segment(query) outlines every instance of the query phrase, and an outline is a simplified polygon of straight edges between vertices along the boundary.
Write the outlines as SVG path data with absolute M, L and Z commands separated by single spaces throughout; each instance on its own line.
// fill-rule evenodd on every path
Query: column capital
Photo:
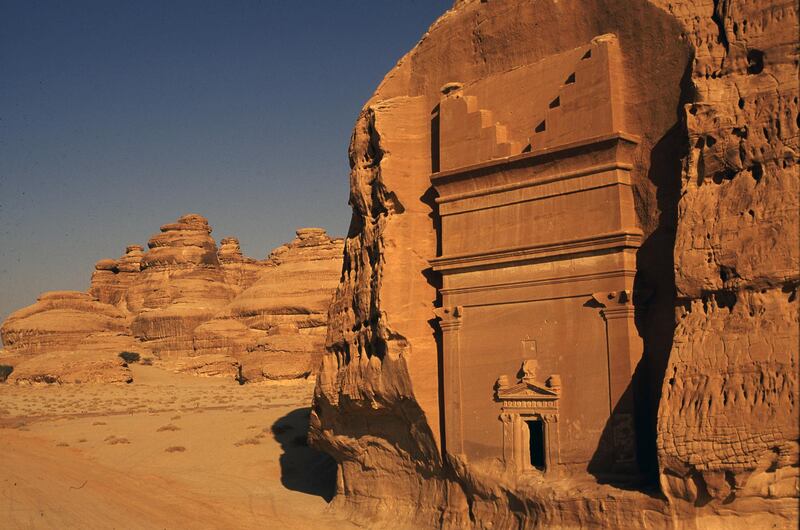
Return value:
M 434 308 L 434 313 L 439 321 L 440 328 L 443 332 L 456 331 L 460 328 L 462 322 L 463 306 L 450 306 L 446 307 Z
M 631 305 L 621 305 L 623 306 L 612 307 L 608 307 L 604 308 L 600 311 L 601 315 L 605 320 L 620 319 L 628 318 L 630 319 L 634 318 L 635 314 L 635 308 Z

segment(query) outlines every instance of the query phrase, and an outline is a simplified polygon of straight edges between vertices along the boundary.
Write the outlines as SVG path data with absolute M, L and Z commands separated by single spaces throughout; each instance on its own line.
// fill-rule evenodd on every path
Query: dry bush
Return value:
M 157 429 L 156 432 L 175 431 L 177 431 L 182 430 L 177 426 L 173 424 L 168 424 L 163 426 L 162 426 Z
M 2 364 L 0 364 L 0 382 L 5 382 L 10 375 L 13 371 L 14 370 L 13 366 Z
M 140 354 L 135 352 L 126 351 L 122 351 L 117 355 L 126 363 L 135 363 L 140 361 Z
M 131 442 L 126 438 L 122 437 L 118 437 L 114 435 L 112 435 L 107 437 L 104 441 L 110 445 L 124 444 L 128 444 Z
M 257 438 L 253 437 L 252 438 L 248 438 L 235 442 L 234 445 L 238 447 L 240 446 L 249 445 L 259 445 L 261 441 Z

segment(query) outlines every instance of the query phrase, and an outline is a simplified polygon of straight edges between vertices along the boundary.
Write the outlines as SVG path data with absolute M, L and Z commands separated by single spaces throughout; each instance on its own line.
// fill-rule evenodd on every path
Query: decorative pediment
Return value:
M 520 381 L 518 384 L 505 388 L 497 388 L 497 398 L 502 401 L 511 400 L 525 400 L 558 399 L 559 395 L 558 391 L 552 388 L 547 387 L 546 383 Z
M 551 402 L 559 399 L 561 387 L 560 376 L 553 374 L 543 383 L 536 380 L 536 372 L 538 364 L 535 360 L 530 359 L 523 361 L 521 369 L 522 377 L 514 384 L 510 384 L 507 376 L 498 377 L 495 387 L 497 400 L 504 402 Z

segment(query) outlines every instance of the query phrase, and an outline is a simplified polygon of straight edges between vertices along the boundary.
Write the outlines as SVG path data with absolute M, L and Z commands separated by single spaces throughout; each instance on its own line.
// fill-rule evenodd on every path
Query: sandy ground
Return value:
M 329 458 L 305 446 L 310 397 L 314 386 L 312 382 L 262 383 L 241 386 L 225 380 L 171 374 L 154 367 L 134 365 L 135 382 L 129 385 L 78 385 L 23 387 L 0 384 L 0 528 L 289 528 L 357 528 L 351 523 L 337 519 L 326 509 L 334 488 L 335 466 Z

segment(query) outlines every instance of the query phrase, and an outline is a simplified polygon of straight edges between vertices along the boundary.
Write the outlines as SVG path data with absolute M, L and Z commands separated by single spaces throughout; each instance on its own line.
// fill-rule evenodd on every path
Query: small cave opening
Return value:
M 750 49 L 747 53 L 747 59 L 748 63 L 747 68 L 747 73 L 752 75 L 761 73 L 764 68 L 764 52 L 760 50 L 756 49 Z

